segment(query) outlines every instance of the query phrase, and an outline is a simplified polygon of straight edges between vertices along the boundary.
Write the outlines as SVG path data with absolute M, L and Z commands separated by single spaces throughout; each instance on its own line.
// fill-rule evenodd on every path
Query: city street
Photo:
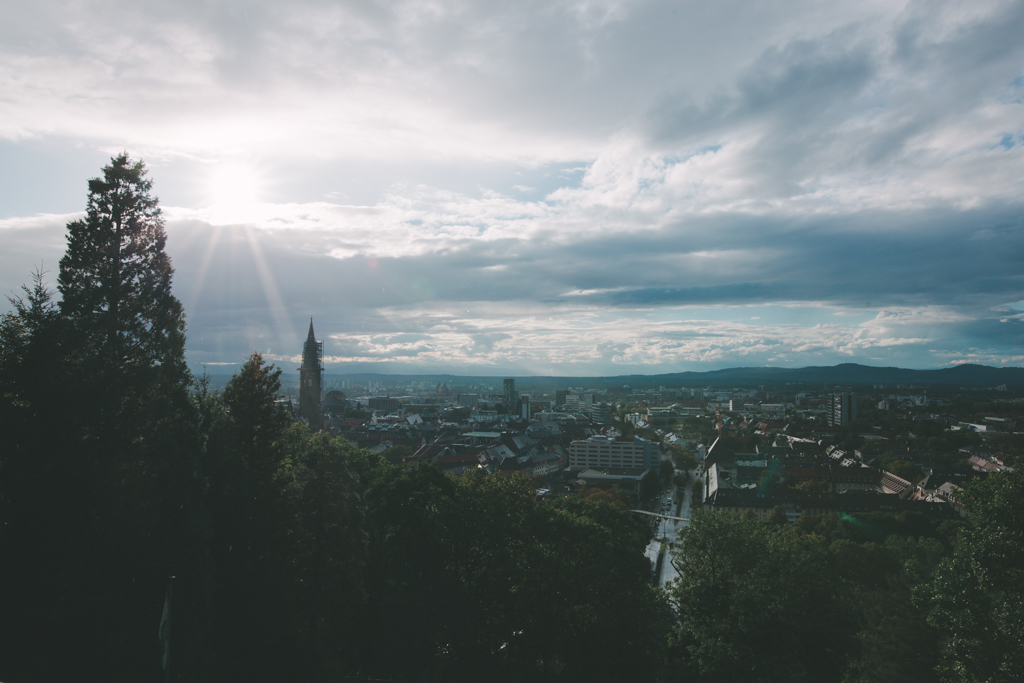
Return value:
M 662 542 L 669 544 L 661 569 L 657 585 L 664 586 L 670 581 L 676 578 L 678 574 L 671 561 L 671 548 L 677 542 L 680 530 L 688 526 L 689 522 L 669 519 L 662 519 L 659 524 L 654 537 L 647 548 L 645 553 L 652 562 L 652 566 L 656 566 L 657 558 Z M 688 519 L 690 515 L 692 491 L 689 485 L 680 490 L 674 487 L 661 495 L 656 502 L 654 512 Z M 675 503 L 679 495 L 683 496 L 683 501 L 678 515 L 675 511 Z M 663 511 L 664 505 L 670 497 L 672 502 L 667 511 Z M 691 472 L 691 482 L 696 473 Z

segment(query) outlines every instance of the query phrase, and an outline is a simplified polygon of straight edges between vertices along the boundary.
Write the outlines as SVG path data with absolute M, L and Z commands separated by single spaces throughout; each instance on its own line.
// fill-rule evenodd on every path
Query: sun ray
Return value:
M 188 299 L 186 303 L 186 310 L 196 310 L 205 282 L 211 264 L 223 229 L 219 226 L 213 226 L 212 234 L 210 234 L 206 249 L 189 293 Z
M 299 340 L 295 333 L 286 307 L 280 294 L 271 270 L 264 257 L 260 246 L 252 228 L 246 227 L 244 231 L 262 287 L 267 305 L 270 312 L 274 329 L 275 340 L 280 350 L 284 351 L 298 347 Z

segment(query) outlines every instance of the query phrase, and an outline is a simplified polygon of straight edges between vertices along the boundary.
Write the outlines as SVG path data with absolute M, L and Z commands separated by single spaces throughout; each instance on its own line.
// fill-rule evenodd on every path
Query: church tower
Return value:
M 321 390 L 323 370 L 323 341 L 316 341 L 311 317 L 308 335 L 303 347 L 302 364 L 300 368 L 299 417 L 306 419 L 312 431 L 320 431 L 323 427 L 323 416 L 321 404 Z

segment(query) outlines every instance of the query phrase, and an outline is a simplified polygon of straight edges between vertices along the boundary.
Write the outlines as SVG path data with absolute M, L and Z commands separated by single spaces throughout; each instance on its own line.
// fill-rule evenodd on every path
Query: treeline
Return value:
M 81 680 L 156 680 L 160 677 L 157 633 L 168 575 L 175 575 L 170 664 L 172 680 L 250 681 L 375 679 L 421 681 L 627 679 L 638 672 L 653 676 L 668 618 L 665 602 L 650 584 L 650 566 L 643 553 L 650 534 L 645 523 L 605 502 L 573 500 L 537 507 L 529 480 L 472 474 L 456 480 L 429 466 L 403 472 L 377 456 L 291 421 L 275 402 L 279 375 L 255 354 L 219 397 L 196 387 L 182 416 L 194 437 L 174 443 L 154 442 L 136 452 L 141 458 L 191 459 L 191 470 L 179 472 L 110 455 L 110 461 L 70 469 L 81 435 L 68 435 L 66 458 L 50 449 L 44 436 L 23 432 L 18 451 L 4 462 L 5 532 L 0 675 L 4 681 Z M 48 460 L 61 465 L 33 473 Z
M 645 552 L 651 529 L 625 509 L 594 497 L 537 504 L 529 481 L 474 473 L 456 480 L 427 465 L 404 471 L 378 456 L 292 422 L 276 402 L 281 374 L 255 353 L 219 394 L 189 374 L 184 361 L 184 311 L 171 293 L 172 266 L 164 251 L 163 224 L 143 166 L 121 155 L 91 181 L 86 219 L 68 225 L 68 250 L 60 265 L 57 294 L 45 288 L 41 273 L 0 320 L 0 678 L 8 683 L 80 680 L 130 681 L 458 681 L 1008 681 L 1021 679 L 1024 492 L 1019 475 L 994 477 L 970 490 L 971 525 L 940 525 L 915 516 L 804 517 L 796 525 L 697 513 L 674 558 L 683 574 L 668 590 L 655 589 Z M 170 576 L 174 576 L 168 674 L 162 671 L 158 631 Z

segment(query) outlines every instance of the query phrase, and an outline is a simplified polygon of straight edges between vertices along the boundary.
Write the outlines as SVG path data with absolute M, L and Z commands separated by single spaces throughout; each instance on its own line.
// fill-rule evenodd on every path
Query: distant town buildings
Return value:
M 848 388 L 819 391 L 755 391 L 749 387 L 688 389 L 663 386 L 546 386 L 533 382 L 528 392 L 517 392 L 515 379 L 431 377 L 427 380 L 374 376 L 359 380 L 323 377 L 323 344 L 317 341 L 311 320 L 303 350 L 298 406 L 281 396 L 299 420 L 382 455 L 393 465 L 409 468 L 428 462 L 454 477 L 476 470 L 498 475 L 521 475 L 536 479 L 539 501 L 601 488 L 625 497 L 630 505 L 643 505 L 667 481 L 661 477 L 662 458 L 681 449 L 695 454 L 698 465 L 692 503 L 710 510 L 767 516 L 780 507 L 790 522 L 803 514 L 916 511 L 938 520 L 960 516 L 961 483 L 1013 467 L 1015 454 L 999 451 L 998 436 L 1019 433 L 1024 423 L 1018 408 L 1024 398 L 996 397 L 1006 407 L 979 412 L 950 410 L 947 394 L 884 395 L 862 388 L 865 409 L 856 434 L 834 429 L 857 422 L 858 394 Z M 960 449 L 932 456 L 925 444 L 941 438 Z M 964 461 L 956 471 L 947 462 Z M 879 411 L 889 411 L 882 422 Z

